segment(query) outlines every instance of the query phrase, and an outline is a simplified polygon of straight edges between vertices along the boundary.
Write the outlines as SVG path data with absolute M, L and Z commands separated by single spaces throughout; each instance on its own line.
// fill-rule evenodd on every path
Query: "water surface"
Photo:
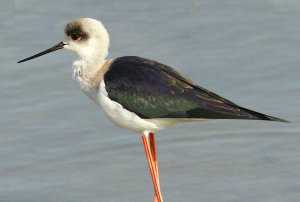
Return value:
M 111 35 L 110 57 L 133 55 L 151 58 L 172 66 L 199 84 L 245 107 L 290 120 L 292 124 L 252 121 L 225 121 L 221 120 L 199 123 L 180 124 L 158 133 L 157 138 L 161 183 L 165 201 L 230 201 L 297 202 L 300 197 L 300 82 L 299 54 L 300 48 L 300 2 L 295 0 L 224 1 L 204 0 L 127 1 L 105 0 L 101 1 L 89 0 L 57 1 L 15 0 L 14 4 L 9 1 L 0 1 L 1 32 L 0 105 L 0 202 L 25 202 L 136 201 L 152 201 L 152 184 L 139 134 L 119 128 L 109 121 L 98 107 L 77 89 L 72 79 L 71 65 L 75 55 L 66 51 L 58 51 L 26 63 L 16 64 L 18 60 L 49 47 L 62 40 L 64 24 L 72 18 L 86 16 L 102 20 Z

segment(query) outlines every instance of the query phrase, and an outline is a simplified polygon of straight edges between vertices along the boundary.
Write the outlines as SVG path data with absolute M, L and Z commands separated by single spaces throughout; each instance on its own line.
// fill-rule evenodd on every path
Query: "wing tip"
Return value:
M 274 121 L 286 123 L 292 123 L 292 122 L 287 120 L 275 117 L 269 116 L 266 115 L 266 118 L 268 119 L 262 119 L 265 120 L 270 121 Z
M 259 120 L 274 121 L 287 123 L 291 123 L 290 121 L 283 119 L 271 116 L 258 112 L 248 109 L 244 108 L 240 108 L 245 111 L 255 117 L 254 118 L 254 119 Z

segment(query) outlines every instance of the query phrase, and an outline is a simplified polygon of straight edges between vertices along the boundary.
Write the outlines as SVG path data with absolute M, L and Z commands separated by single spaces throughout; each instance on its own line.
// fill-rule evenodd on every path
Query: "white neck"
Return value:
M 106 60 L 103 58 L 98 58 L 94 60 L 86 60 L 85 58 L 81 58 L 79 57 L 78 59 L 74 61 L 73 66 L 73 68 L 74 72 L 78 72 L 80 77 L 85 80 L 85 79 L 89 79 L 94 77 L 101 68 L 105 62 Z

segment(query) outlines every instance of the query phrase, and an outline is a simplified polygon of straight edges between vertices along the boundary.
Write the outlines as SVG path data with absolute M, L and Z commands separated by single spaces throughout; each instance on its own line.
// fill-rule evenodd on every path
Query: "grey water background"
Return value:
M 165 201 L 228 201 L 298 202 L 300 198 L 300 60 L 300 0 L 256 0 L 250 1 L 230 0 L 226 1 L 206 0 L 176 0 L 146 1 L 86 0 L 60 1 L 17 0 L 0 2 L 1 57 L 0 80 L 0 202 L 75 202 L 152 201 L 153 190 L 140 134 L 119 128 L 109 121 L 97 106 L 78 90 L 73 81 L 71 65 L 75 54 L 62 50 L 22 64 L 17 65 L 17 61 L 52 46 L 63 39 L 63 29 L 66 22 L 74 18 L 84 16 L 102 20 L 111 35 L 110 57 L 137 55 L 153 59 L 172 66 L 199 84 L 245 107 L 290 120 L 291 124 L 273 122 L 253 121 L 218 120 L 199 123 L 180 124 L 157 133 L 157 144 L 162 191 Z

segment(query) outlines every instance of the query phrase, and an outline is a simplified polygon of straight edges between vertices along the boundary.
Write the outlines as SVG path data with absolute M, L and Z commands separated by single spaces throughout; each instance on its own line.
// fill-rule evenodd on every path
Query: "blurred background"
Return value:
M 172 66 L 202 86 L 245 107 L 292 121 L 288 124 L 275 122 L 253 121 L 218 120 L 200 123 L 179 124 L 156 134 L 162 191 L 165 201 L 230 201 L 297 202 L 300 197 L 300 81 L 300 0 L 255 0 L 249 1 L 229 0 L 225 1 L 209 0 L 157 0 L 151 1 L 129 0 L 83 0 L 61 1 L 17 0 L 13 1 L 1 0 L 0 5 L 1 57 L 0 80 L 0 202 L 75 202 L 152 201 L 153 190 L 140 134 L 119 128 L 109 121 L 101 110 L 80 91 L 72 80 L 72 62 L 75 57 L 74 53 L 61 50 L 22 64 L 15 62 L 63 41 L 63 28 L 69 20 L 79 17 L 91 17 L 103 21 L 111 36 L 110 58 L 128 55 L 136 55 L 153 59 Z

